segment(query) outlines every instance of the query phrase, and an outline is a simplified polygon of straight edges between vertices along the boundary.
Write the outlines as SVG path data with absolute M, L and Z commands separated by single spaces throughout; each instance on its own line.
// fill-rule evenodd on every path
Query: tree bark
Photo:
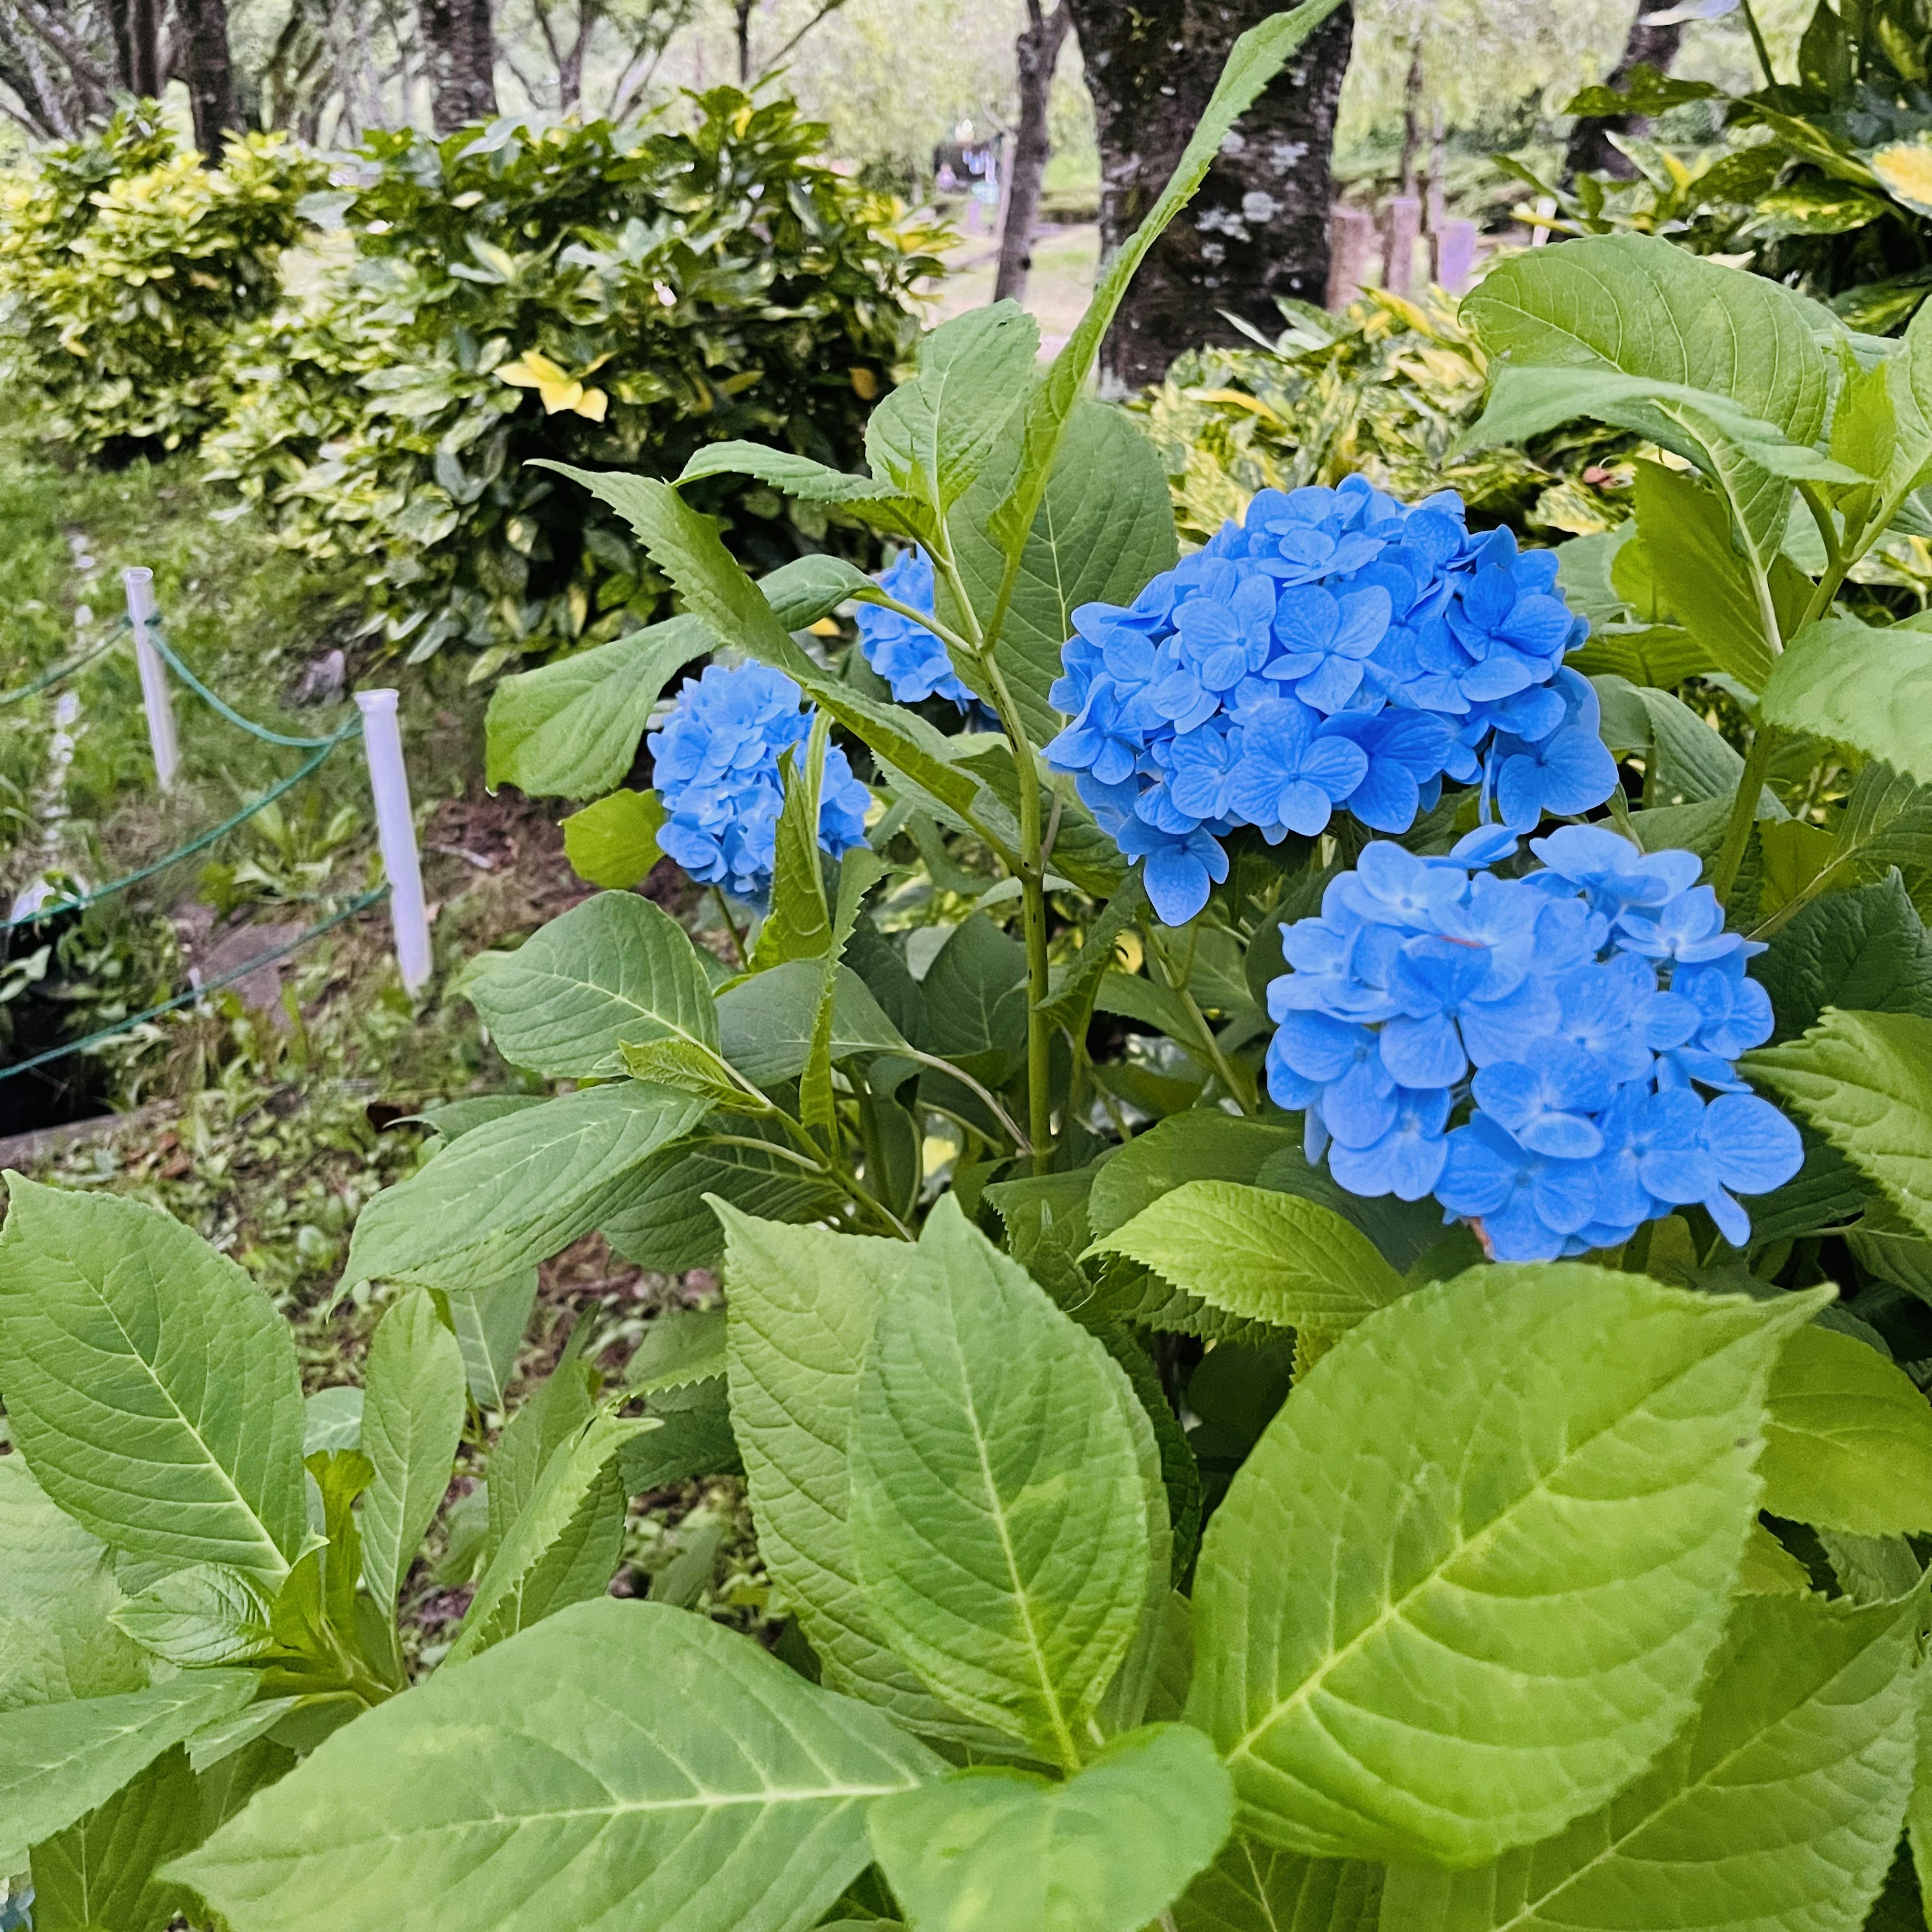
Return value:
M 160 9 L 156 0 L 109 0 L 107 11 L 116 50 L 118 86 L 142 99 L 158 98 L 164 83 L 160 70 Z
M 229 38 L 226 0 L 176 0 L 182 40 L 182 63 L 190 98 L 196 145 L 211 167 L 220 162 L 225 136 L 244 126 L 238 106 Z
M 1175 356 L 1187 348 L 1244 340 L 1221 313 L 1232 310 L 1271 335 L 1279 332 L 1278 297 L 1321 302 L 1328 277 L 1331 149 L 1339 98 L 1352 41 L 1352 13 L 1346 4 L 1310 37 L 1228 138 L 1192 203 L 1156 242 L 1138 272 L 1101 352 L 1102 378 L 1111 389 L 1158 381 Z M 1103 256 L 1119 248 L 1161 192 L 1200 117 L 1238 34 L 1280 10 L 1274 0 L 1066 0 L 1080 38 L 1102 159 L 1101 234 Z
M 431 101 L 432 122 L 439 138 L 470 122 L 494 118 L 498 112 L 494 76 L 495 44 L 488 0 L 419 0 L 418 10 Z
M 1019 115 L 1007 188 L 1007 206 L 997 272 L 994 300 L 1023 298 L 1031 265 L 1030 243 L 1040 205 L 1044 173 L 1050 152 L 1048 116 L 1052 82 L 1071 15 L 1065 0 L 1044 16 L 1039 0 L 1027 0 L 1029 25 L 1017 37 L 1016 48 Z
M 1422 38 L 1419 34 L 1414 42 L 1404 89 L 1403 129 L 1398 173 L 1398 192 L 1403 196 L 1414 196 L 1417 186 L 1416 159 L 1421 141 L 1420 110 L 1424 81 L 1424 69 Z
M 1630 113 L 1578 118 L 1571 132 L 1566 153 L 1564 178 L 1567 182 L 1582 172 L 1604 172 L 1624 181 L 1636 178 L 1636 167 L 1609 140 L 1612 133 L 1630 134 L 1646 124 L 1643 117 Z M 1640 0 L 1636 16 L 1633 21 L 1620 61 L 1605 84 L 1619 92 L 1628 86 L 1637 65 L 1647 64 L 1666 74 L 1678 50 L 1683 30 L 1682 24 L 1652 25 L 1643 18 L 1652 0 Z
M 752 80 L 751 22 L 754 0 L 734 0 L 735 28 L 739 86 L 748 89 Z

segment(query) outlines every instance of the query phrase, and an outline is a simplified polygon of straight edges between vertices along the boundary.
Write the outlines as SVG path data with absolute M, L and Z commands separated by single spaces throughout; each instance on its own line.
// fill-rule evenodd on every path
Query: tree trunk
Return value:
M 143 99 L 158 98 L 163 83 L 160 56 L 160 10 L 156 0 L 109 0 L 108 13 L 116 50 L 118 86 Z
M 1038 0 L 1028 0 L 1028 24 L 1016 38 L 1016 50 L 1019 110 L 1016 136 L 1007 184 L 1007 205 L 997 274 L 994 299 L 1023 299 L 1031 264 L 1030 244 L 1039 208 L 1044 173 L 1050 152 L 1048 118 L 1050 91 L 1058 56 L 1071 17 L 1065 0 L 1044 16 Z
M 1150 251 L 1129 292 L 1101 354 L 1102 377 L 1110 388 L 1136 387 L 1160 379 L 1175 356 L 1187 348 L 1244 340 L 1221 314 L 1232 310 L 1271 335 L 1279 332 L 1278 296 L 1321 302 L 1328 280 L 1331 149 L 1338 101 L 1353 36 L 1352 9 L 1345 5 L 1310 37 L 1228 138 L 1193 202 Z M 1102 174 L 1101 233 L 1103 256 L 1118 249 L 1154 202 L 1178 163 L 1239 33 L 1280 10 L 1274 0 L 1062 0 L 1070 8 L 1094 104 Z
M 419 0 L 418 10 L 435 132 L 440 138 L 470 122 L 494 118 L 498 112 L 494 78 L 495 46 L 488 0 Z
M 1417 188 L 1416 159 L 1421 141 L 1420 110 L 1424 79 L 1422 38 L 1419 34 L 1414 43 L 1404 90 L 1403 129 L 1398 173 L 1398 193 L 1405 196 L 1414 196 Z
M 1566 182 L 1585 172 L 1604 172 L 1619 179 L 1634 179 L 1638 172 L 1629 159 L 1610 142 L 1610 134 L 1630 134 L 1644 124 L 1643 118 L 1630 113 L 1598 117 L 1580 117 L 1573 128 L 1567 149 L 1564 175 Z M 1619 92 L 1628 86 L 1637 65 L 1647 64 L 1666 74 L 1678 52 L 1683 31 L 1682 24 L 1650 25 L 1643 16 L 1651 0 L 1641 0 L 1618 64 L 1605 84 Z
M 182 40 L 182 60 L 191 106 L 196 145 L 211 166 L 221 160 L 224 136 L 242 128 L 243 123 L 238 107 L 230 46 L 226 0 L 176 0 Z
M 752 80 L 751 22 L 754 0 L 734 0 L 736 38 L 739 84 L 741 88 L 748 88 Z

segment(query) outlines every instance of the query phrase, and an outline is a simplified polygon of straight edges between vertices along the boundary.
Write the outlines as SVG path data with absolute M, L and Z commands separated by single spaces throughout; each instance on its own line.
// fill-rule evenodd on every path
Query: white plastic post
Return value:
M 433 968 L 430 939 L 398 716 L 398 693 L 392 688 L 357 692 L 355 699 L 363 718 L 363 740 L 376 815 L 379 844 L 390 888 L 390 908 L 395 951 L 404 988 L 412 994 L 428 982 Z
M 1435 236 L 1436 256 L 1436 280 L 1450 295 L 1460 296 L 1466 292 L 1472 279 L 1476 256 L 1478 230 L 1474 220 L 1450 218 L 1438 224 Z
M 1372 216 L 1365 210 L 1339 206 L 1332 211 L 1330 274 L 1324 304 L 1330 310 L 1342 310 L 1358 298 L 1370 280 L 1378 245 Z
M 1407 296 L 1412 290 L 1414 280 L 1415 249 L 1420 230 L 1422 202 L 1413 194 L 1391 196 L 1387 205 L 1388 262 L 1384 286 L 1392 293 Z
M 150 638 L 148 626 L 156 614 L 152 569 L 136 567 L 122 572 L 127 607 L 134 638 L 152 752 L 160 788 L 171 788 L 179 766 L 178 748 L 166 668 Z

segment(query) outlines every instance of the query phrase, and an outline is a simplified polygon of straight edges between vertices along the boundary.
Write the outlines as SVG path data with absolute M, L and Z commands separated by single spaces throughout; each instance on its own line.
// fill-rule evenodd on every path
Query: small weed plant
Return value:
M 913 1932 L 1325 1932 L 1920 1925 L 1922 1538 L 1930 1532 L 1932 951 L 1919 916 L 1932 860 L 1932 632 L 1838 593 L 1932 472 L 1932 324 L 1875 342 L 1784 288 L 1640 236 L 1586 239 L 1498 265 L 1463 310 L 1490 371 L 1473 449 L 1594 424 L 1642 440 L 1633 525 L 1538 554 L 1439 494 L 1405 504 L 1361 482 L 1269 490 L 1184 560 L 1153 447 L 1082 388 L 1124 286 L 1246 106 L 1330 8 L 1318 0 L 1245 36 L 1172 182 L 1044 375 L 1027 317 L 997 305 L 938 329 L 868 424 L 862 472 L 741 441 L 700 450 L 679 482 L 580 472 L 682 598 L 673 618 L 505 682 L 492 702 L 492 776 L 585 804 L 567 826 L 578 869 L 612 886 L 472 972 L 469 993 L 505 1058 L 562 1090 L 442 1108 L 431 1156 L 361 1213 L 343 1282 L 387 1285 L 362 1389 L 303 1399 L 288 1328 L 242 1270 L 149 1208 L 13 1181 L 0 1264 L 0 1536 L 10 1576 L 0 1690 L 0 1868 L 29 1876 L 41 1924 L 221 1923 L 239 1932 L 910 1928 Z M 720 1270 L 724 1305 L 657 1318 L 616 1384 L 570 1354 L 504 1428 L 465 1521 L 478 1580 L 447 1654 L 411 1681 L 395 1605 L 448 1486 L 478 1349 L 526 1317 L 534 1266 L 592 1230 L 647 1267 Z M 783 1631 L 772 1649 L 686 1608 L 609 1597 L 630 1494 L 741 1470 Z M 819 556 L 751 579 L 682 490 L 728 472 L 860 520 L 904 547 L 883 580 Z M 718 892 L 741 950 L 724 964 L 628 885 L 665 853 Z M 662 692 L 718 646 L 652 734 L 652 788 L 623 788 Z M 828 658 L 811 628 L 852 602 L 857 643 Z

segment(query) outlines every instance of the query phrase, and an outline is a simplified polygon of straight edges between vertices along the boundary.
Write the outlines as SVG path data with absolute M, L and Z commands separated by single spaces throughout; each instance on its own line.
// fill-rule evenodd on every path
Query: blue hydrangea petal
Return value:
M 1382 1064 L 1396 1082 L 1408 1088 L 1449 1088 L 1462 1077 L 1468 1064 L 1455 1021 L 1438 1012 L 1420 1017 L 1398 1016 L 1385 1022 L 1379 1037 Z
M 1778 1110 L 1755 1095 L 1732 1094 L 1714 1099 L 1705 1110 L 1702 1125 L 1703 1143 L 1725 1187 L 1746 1195 L 1768 1192 L 1790 1180 L 1799 1170 L 1804 1158 L 1802 1142 L 1796 1128 Z

